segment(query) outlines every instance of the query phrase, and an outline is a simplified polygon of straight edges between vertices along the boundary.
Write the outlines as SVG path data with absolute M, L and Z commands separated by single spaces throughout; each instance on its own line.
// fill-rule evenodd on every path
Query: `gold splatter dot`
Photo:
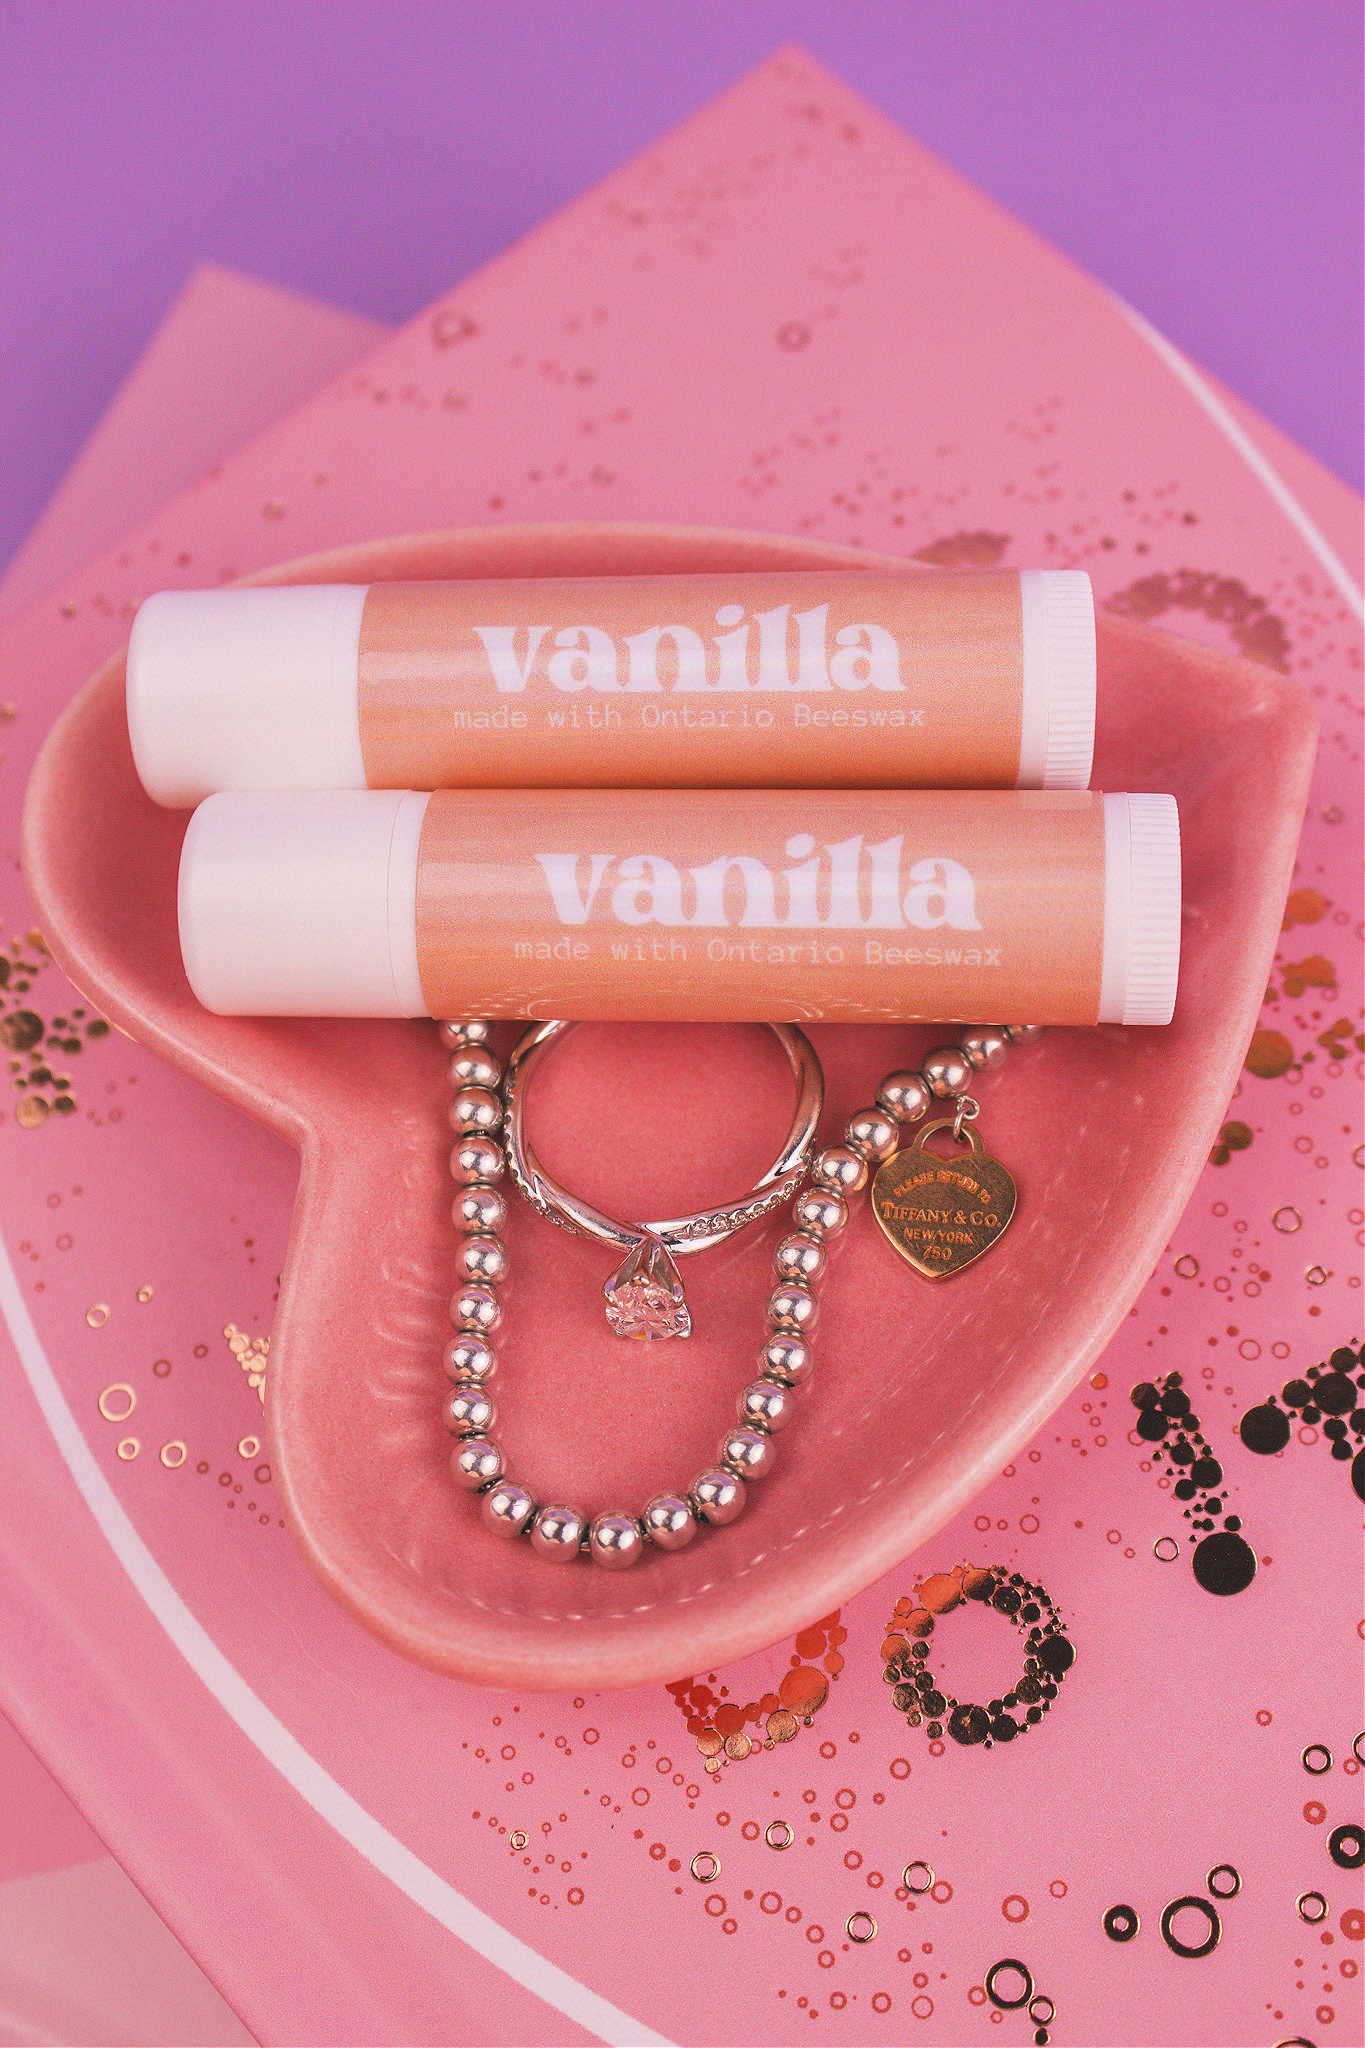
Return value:
M 141 1448 L 139 1439 L 135 1437 L 127 1437 L 119 1441 L 116 1447 L 116 1453 L 120 1460 L 126 1462 L 133 1460 L 138 1456 Z
M 26 1009 L 17 1009 L 0 1021 L 0 1045 L 10 1052 L 25 1052 L 41 1044 L 45 1029 L 42 1018 L 34 1011 Z
M 447 307 L 438 309 L 431 319 L 431 336 L 434 346 L 442 349 L 478 335 L 479 326 L 469 314 L 457 308 Z
M 1235 1120 L 1225 1123 L 1210 1154 L 1210 1162 L 1215 1165 L 1226 1164 L 1234 1152 L 1246 1149 L 1253 1143 L 1253 1132 L 1245 1122 Z
M 1287 899 L 1281 928 L 1287 930 L 1297 925 L 1316 923 L 1325 916 L 1328 906 L 1327 900 L 1317 889 L 1304 888 L 1292 891 Z
M 249 1385 L 255 1390 L 263 1404 L 265 1377 L 270 1341 L 269 1336 L 253 1337 L 232 1322 L 224 1326 L 223 1333 L 230 1350 L 247 1376 Z
M 1305 1278 L 1308 1285 L 1315 1287 L 1320 1286 L 1326 1282 L 1330 1276 L 1327 1270 L 1317 1263 L 1306 1269 Z
M 237 1447 L 239 1455 L 245 1458 L 253 1458 L 258 1455 L 261 1447 L 259 1437 L 248 1435 L 240 1439 Z
M 523 1851 L 527 1845 L 527 1837 L 524 1831 L 518 1829 L 513 1832 L 509 1839 L 509 1846 L 516 1851 Z
M 183 1440 L 172 1440 L 162 1445 L 159 1454 L 161 1464 L 169 1470 L 177 1469 L 185 1463 L 187 1458 L 187 1448 Z
M 1283 992 L 1287 998 L 1298 999 L 1310 988 L 1320 988 L 1333 993 L 1337 987 L 1337 972 L 1332 962 L 1323 955 L 1315 955 L 1298 962 L 1287 962 L 1283 968 Z
M 1183 1254 L 1175 1261 L 1174 1270 L 1179 1277 L 1186 1278 L 1192 1278 L 1198 1276 L 1199 1268 L 1197 1259 L 1191 1254 Z
M 1284 621 L 1269 609 L 1269 601 L 1237 579 L 1214 572 L 1183 568 L 1169 575 L 1159 573 L 1141 578 L 1107 600 L 1107 609 L 1121 615 L 1151 622 L 1172 609 L 1197 611 L 1210 621 L 1225 626 L 1233 643 L 1245 657 L 1283 673 L 1288 672 L 1291 643 Z
M 132 1386 L 126 1383 L 112 1383 L 101 1392 L 97 1403 L 100 1414 L 105 1420 L 116 1423 L 126 1420 L 134 1411 L 137 1405 L 137 1395 Z
M 85 1319 L 88 1325 L 93 1329 L 103 1328 L 110 1318 L 110 1308 L 107 1303 L 101 1302 L 93 1305 L 87 1309 Z
M 36 1128 L 45 1122 L 49 1114 L 49 1105 L 41 1097 L 29 1096 L 19 1102 L 15 1111 L 16 1121 L 23 1128 Z
M 1293 1234 L 1301 1227 L 1302 1217 L 1293 1205 L 1285 1204 L 1276 1210 L 1271 1218 L 1274 1229 L 1284 1234 Z
M 942 567 L 992 567 L 1001 561 L 1009 544 L 1010 536 L 984 531 L 961 531 L 937 540 L 915 552 L 914 559 Z
M 828 1694 L 828 1681 L 821 1673 L 806 1666 L 797 1666 L 784 1673 L 779 1685 L 780 1702 L 802 1719 L 808 1719 L 824 1704 Z
M 1247 1053 L 1245 1063 L 1248 1069 L 1259 1078 L 1278 1078 L 1294 1065 L 1293 1049 L 1288 1039 L 1281 1033 L 1270 1030 L 1258 1030 L 1253 1037 Z
M 151 1284 L 145 1284 L 138 1288 L 136 1296 L 137 1301 L 144 1304 L 153 1298 L 154 1290 Z

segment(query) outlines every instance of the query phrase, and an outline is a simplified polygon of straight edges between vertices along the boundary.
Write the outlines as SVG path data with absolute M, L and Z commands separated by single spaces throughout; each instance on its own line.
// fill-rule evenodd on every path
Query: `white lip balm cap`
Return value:
M 215 790 L 299 787 L 363 790 L 366 784 L 359 728 L 357 678 L 364 585 L 317 585 L 159 592 L 142 603 L 134 622 L 127 656 L 127 714 L 134 761 L 143 786 L 155 801 L 171 807 L 190 807 Z
M 1157 794 L 1104 795 L 1105 881 L 1105 920 L 1099 1021 L 1133 1025 L 1165 1025 L 1171 1021 L 1176 1000 L 1180 953 L 1182 897 L 1180 831 L 1175 798 Z
M 193 993 L 206 1008 L 222 1014 L 402 1017 L 426 1015 L 417 963 L 416 890 L 418 843 L 428 796 L 406 792 L 223 793 L 211 796 L 198 807 L 186 831 L 179 873 L 179 928 L 183 962 Z
M 1022 692 L 1020 755 L 1017 788 L 1078 789 L 1088 788 L 1093 758 L 1097 664 L 1093 592 L 1089 577 L 1084 571 L 1021 571 L 1022 639 Z

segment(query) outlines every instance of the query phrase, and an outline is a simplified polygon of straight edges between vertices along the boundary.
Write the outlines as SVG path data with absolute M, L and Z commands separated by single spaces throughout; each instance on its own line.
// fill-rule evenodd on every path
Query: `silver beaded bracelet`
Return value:
M 898 1151 L 903 1127 L 920 1122 L 935 1104 L 951 1105 L 954 1136 L 978 1111 L 968 1092 L 975 1075 L 1002 1065 L 1011 1044 L 1039 1036 L 1039 1026 L 972 1027 L 955 1044 L 930 1051 L 917 1070 L 893 1070 L 883 1078 L 872 1105 L 849 1118 L 842 1143 L 820 1149 L 792 1206 L 793 1231 L 778 1242 L 758 1372 L 740 1392 L 737 1423 L 721 1440 L 716 1464 L 699 1473 L 685 1492 L 655 1496 L 638 1516 L 613 1510 L 590 1517 L 571 1505 L 538 1503 L 526 1488 L 506 1475 L 502 1450 L 490 1434 L 498 1417 L 488 1386 L 499 1366 L 492 1336 L 502 1321 L 501 1287 L 509 1268 L 501 1235 L 507 1207 L 497 1185 L 509 1170 L 503 1066 L 489 1048 L 491 1026 L 486 1020 L 453 1020 L 438 1026 L 449 1052 L 450 1118 L 456 1137 L 451 1156 L 459 1281 L 451 1303 L 452 1336 L 442 1358 L 451 1385 L 441 1416 L 456 1443 L 450 1467 L 458 1485 L 478 1495 L 486 1527 L 508 1539 L 524 1537 L 541 1557 L 565 1562 L 584 1556 L 607 1569 L 627 1569 L 652 1549 L 675 1552 L 690 1543 L 703 1525 L 724 1526 L 744 1511 L 748 1487 L 773 1469 L 777 1436 L 795 1413 L 795 1396 L 813 1371 L 812 1332 L 829 1242 L 849 1223 L 848 1203 Z M 653 1228 L 635 1227 L 640 1266 L 632 1277 L 671 1291 L 677 1278 L 668 1249 Z M 774 1203 L 753 1195 L 699 1219 L 676 1219 L 668 1229 L 699 1220 L 722 1227 L 697 1236 L 696 1249 L 763 1214 Z M 772 1169 L 770 1192 L 790 1193 L 794 1158 L 809 1155 L 799 1144 Z M 535 1207 L 572 1229 L 582 1220 L 555 1213 L 541 1178 Z M 792 1140 L 810 1101 L 802 1088 Z M 940 1276 L 900 1244 L 922 1273 Z M 896 1240 L 879 1204 L 878 1219 Z M 680 1327 L 650 1335 L 686 1335 Z M 998 1162 L 984 1162 L 1008 1182 Z M 621 1285 L 623 1267 L 606 1290 Z M 669 1263 L 660 1268 L 655 1247 Z

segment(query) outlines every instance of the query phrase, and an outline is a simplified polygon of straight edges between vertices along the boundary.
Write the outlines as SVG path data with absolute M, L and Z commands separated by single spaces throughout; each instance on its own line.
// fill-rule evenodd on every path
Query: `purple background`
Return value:
M 312 0 L 116 0 L 0 0 L 0 560 L 16 545 L 192 265 L 210 257 L 397 322 L 787 41 L 797 40 L 947 160 L 1137 306 L 1172 338 L 1352 483 L 1361 482 L 1361 23 L 1347 0 L 902 0 L 653 0 Z

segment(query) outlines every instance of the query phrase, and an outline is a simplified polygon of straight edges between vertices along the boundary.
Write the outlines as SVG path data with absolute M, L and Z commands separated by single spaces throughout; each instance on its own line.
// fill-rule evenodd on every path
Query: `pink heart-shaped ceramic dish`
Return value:
M 938 1529 L 1019 1448 L 1092 1363 L 1157 1261 L 1215 1137 L 1255 1023 L 1289 881 L 1313 751 L 1314 718 L 1303 692 L 1283 678 L 1170 636 L 1102 617 L 1095 787 L 1177 794 L 1185 845 L 1184 959 L 1176 1019 L 1168 1029 L 1051 1031 L 983 1083 L 981 1132 L 1020 1188 L 1016 1221 L 992 1254 L 941 1288 L 922 1283 L 859 1212 L 824 1284 L 817 1371 L 771 1475 L 737 1523 L 624 1575 L 553 1566 L 484 1532 L 472 1502 L 451 1486 L 439 1413 L 452 1257 L 443 1058 L 434 1028 L 423 1024 L 239 1020 L 208 1015 L 192 999 L 178 957 L 174 886 L 184 817 L 152 806 L 136 782 L 126 737 L 121 659 L 101 670 L 57 722 L 33 775 L 25 817 L 25 869 L 51 948 L 76 985 L 119 1026 L 289 1138 L 301 1151 L 301 1174 L 271 1356 L 268 1415 L 273 1465 L 295 1538 L 321 1580 L 359 1619 L 407 1656 L 470 1681 L 515 1687 L 603 1687 L 675 1678 L 746 1654 L 829 1612 Z M 688 1344 L 625 1345 L 607 1331 L 599 1291 L 612 1257 L 548 1229 L 518 1202 L 507 1227 L 514 1277 L 501 1347 L 499 1434 L 513 1470 L 541 1497 L 573 1498 L 589 1509 L 639 1503 L 710 1463 L 759 1344 L 774 1222 L 695 1262 L 688 1273 L 696 1333 Z M 765 1034 L 740 1028 L 604 1027 L 577 1032 L 547 1066 L 535 1100 L 537 1145 L 580 1191 L 621 1213 L 670 1214 L 739 1192 L 774 1149 L 789 1114 L 785 1066 Z M 266 581 L 336 581 L 885 565 L 884 559 L 765 536 L 666 528 L 579 526 L 456 532 L 362 544 L 275 570 Z M 826 1129 L 836 1130 L 891 1066 L 908 1064 L 943 1032 L 829 1026 L 814 1033 L 827 1070 Z

